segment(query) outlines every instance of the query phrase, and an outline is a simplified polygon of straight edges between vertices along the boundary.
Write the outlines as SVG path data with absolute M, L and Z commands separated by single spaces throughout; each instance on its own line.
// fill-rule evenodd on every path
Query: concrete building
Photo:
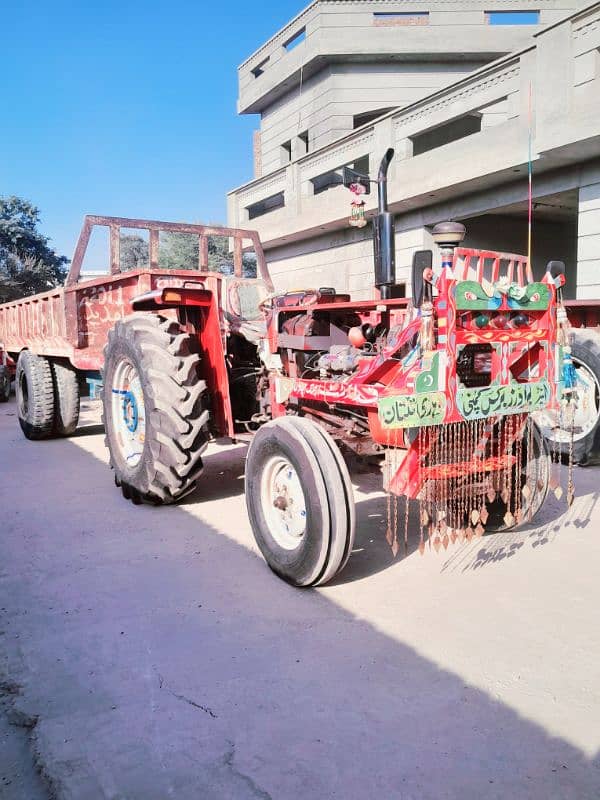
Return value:
M 391 209 L 397 214 L 397 281 L 406 281 L 413 250 L 431 246 L 430 228 L 447 218 L 464 221 L 468 230 L 466 245 L 527 252 L 527 161 L 530 146 L 533 163 L 534 222 L 533 267 L 538 273 L 552 256 L 568 263 L 569 296 L 600 297 L 600 2 L 588 6 L 567 0 L 462 0 L 434 0 L 420 4 L 404 0 L 316 0 L 239 67 L 239 112 L 260 114 L 260 129 L 255 138 L 255 179 L 228 194 L 228 224 L 258 228 L 278 288 L 313 285 L 350 289 L 357 299 L 372 292 L 372 250 L 370 228 L 358 230 L 347 227 L 351 196 L 340 184 L 340 168 L 346 164 L 374 174 L 387 146 L 396 148 L 388 187 Z M 376 206 L 372 194 L 366 208 Z

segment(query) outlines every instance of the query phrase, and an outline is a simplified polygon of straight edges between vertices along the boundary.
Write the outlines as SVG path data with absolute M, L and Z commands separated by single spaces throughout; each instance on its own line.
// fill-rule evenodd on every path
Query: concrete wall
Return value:
M 373 252 L 370 226 L 360 231 L 350 229 L 272 249 L 267 252 L 267 261 L 277 289 L 286 290 L 311 284 L 311 287 L 332 286 L 341 291 L 349 291 L 355 300 L 373 297 Z M 567 267 L 566 297 L 575 297 L 577 252 L 577 224 L 575 220 L 547 221 L 537 220 L 534 225 L 532 249 L 533 270 L 536 278 L 542 278 L 549 260 L 563 260 Z M 488 215 L 462 219 L 468 230 L 463 246 L 523 254 L 527 253 L 527 216 Z M 400 217 L 397 221 L 396 246 L 396 283 L 406 283 L 406 295 L 410 296 L 412 254 L 417 250 L 430 249 L 434 252 L 434 264 L 439 263 L 439 254 L 431 236 L 430 227 L 421 226 L 402 231 Z M 594 187 L 596 194 L 596 226 L 595 230 L 596 260 L 589 263 L 597 283 L 595 296 L 600 297 L 600 183 Z
M 489 60 L 526 45 L 533 33 L 563 17 L 582 4 L 581 0 L 464 0 L 457 2 L 430 0 L 415 2 L 408 0 L 315 0 L 247 59 L 238 69 L 239 87 L 238 109 L 240 113 L 259 113 L 299 82 L 301 67 L 307 77 L 328 61 L 359 60 L 374 54 L 389 61 L 401 59 L 407 55 L 454 54 L 455 61 L 475 53 Z M 540 12 L 540 25 L 488 25 L 485 12 L 494 11 L 535 10 Z M 423 24 L 413 24 L 410 19 L 378 19 L 375 15 L 382 12 L 391 13 L 430 12 Z M 305 29 L 305 40 L 292 50 L 286 49 L 286 43 L 299 31 Z M 257 66 L 262 70 L 257 78 Z
M 261 116 L 260 137 L 262 174 L 268 174 L 288 162 L 281 146 L 291 140 L 293 148 L 295 137 L 307 130 L 309 137 L 309 152 L 324 146 L 353 131 L 353 117 L 374 110 L 405 106 L 482 66 L 482 62 L 470 61 L 459 63 L 446 63 L 435 61 L 427 64 L 409 63 L 384 64 L 366 63 L 349 65 L 337 64 L 328 66 L 304 83 L 273 103 Z
M 349 291 L 354 299 L 365 299 L 373 297 L 374 275 L 373 246 L 370 226 L 362 230 L 348 229 L 329 235 L 322 236 L 270 250 L 266 254 L 269 268 L 277 290 L 287 290 L 309 285 L 313 287 L 331 286 L 340 291 Z M 427 228 L 419 227 L 411 230 L 398 231 L 396 235 L 396 283 L 407 283 L 407 295 L 410 294 L 410 270 L 413 252 L 420 249 L 433 248 L 433 242 Z
M 578 275 L 577 298 L 582 299 L 592 298 L 600 299 L 600 178 L 598 181 L 582 186 L 579 193 L 578 237 L 577 242 L 577 269 Z
M 535 279 L 541 279 L 550 260 L 559 260 L 564 262 L 567 269 L 566 275 L 565 298 L 575 297 L 577 281 L 576 269 L 577 261 L 577 221 L 573 220 L 552 221 L 534 220 L 532 240 L 532 264 Z M 470 219 L 461 219 L 468 231 L 463 246 L 484 249 L 489 249 L 520 254 L 527 254 L 527 214 L 518 216 L 495 214 L 489 214 Z

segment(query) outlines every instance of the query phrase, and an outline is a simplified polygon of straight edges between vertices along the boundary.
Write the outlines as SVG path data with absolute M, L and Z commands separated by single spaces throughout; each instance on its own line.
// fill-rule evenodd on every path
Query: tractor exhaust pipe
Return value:
M 387 187 L 387 175 L 389 166 L 394 154 L 394 148 L 388 148 L 380 164 L 377 180 L 378 190 L 378 214 L 373 220 L 374 256 L 375 286 L 379 290 L 381 299 L 390 299 L 392 295 L 392 288 L 396 283 L 395 260 L 395 237 L 394 216 L 388 210 Z

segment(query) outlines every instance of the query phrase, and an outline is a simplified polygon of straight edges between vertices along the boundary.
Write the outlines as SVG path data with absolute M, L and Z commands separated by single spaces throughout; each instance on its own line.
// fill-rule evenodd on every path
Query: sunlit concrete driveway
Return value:
M 77 799 L 298 798 L 409 798 L 419 800 L 450 798 L 596 798 L 600 796 L 600 507 L 600 469 L 576 470 L 578 498 L 568 513 L 556 500 L 547 503 L 538 522 L 517 533 L 487 537 L 462 548 L 393 560 L 384 539 L 385 503 L 372 476 L 355 475 L 359 533 L 350 564 L 337 582 L 319 590 L 295 590 L 273 576 L 257 553 L 247 521 L 243 493 L 244 448 L 211 448 L 199 489 L 175 508 L 134 507 L 114 487 L 95 407 L 89 405 L 75 439 L 28 443 L 19 431 L 14 400 L 0 408 L 1 499 L 0 614 L 1 677 L 11 688 L 15 714 L 31 724 L 31 748 L 57 797 Z

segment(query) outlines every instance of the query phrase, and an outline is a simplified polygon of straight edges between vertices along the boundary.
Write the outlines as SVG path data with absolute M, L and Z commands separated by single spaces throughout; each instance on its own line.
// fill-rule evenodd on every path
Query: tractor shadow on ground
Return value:
M 575 469 L 575 499 L 571 507 L 567 508 L 564 497 L 558 500 L 550 494 L 535 520 L 515 530 L 490 534 L 481 539 L 475 541 L 451 554 L 444 564 L 441 571 L 458 571 L 465 572 L 500 563 L 516 556 L 526 545 L 534 550 L 546 545 L 552 545 L 559 537 L 572 535 L 576 530 L 587 530 L 600 496 L 600 492 L 595 491 L 600 474 L 600 470 L 591 468 Z
M 198 480 L 196 489 L 180 501 L 177 505 L 184 506 L 200 502 L 223 499 L 244 494 L 244 468 L 247 449 L 246 445 L 231 446 L 227 445 L 203 456 L 204 468 Z
M 179 507 L 154 508 L 121 502 L 106 477 L 105 463 L 67 441 L 58 439 L 42 450 L 35 471 L 30 469 L 30 454 L 22 443 L 16 449 L 16 467 L 4 479 L 11 503 L 2 557 L 11 580 L 3 585 L 13 634 L 6 637 L 19 667 L 12 679 L 23 683 L 23 709 L 43 712 L 35 744 L 47 773 L 72 796 L 107 796 L 95 779 L 108 775 L 111 796 L 146 797 L 270 797 L 286 800 L 299 797 L 464 798 L 597 798 L 600 779 L 597 747 L 590 756 L 568 738 L 568 724 L 548 731 L 543 712 L 536 720 L 510 689 L 514 676 L 498 669 L 477 688 L 460 665 L 452 667 L 442 642 L 429 659 L 399 630 L 386 635 L 379 626 L 377 595 L 367 595 L 357 614 L 335 602 L 335 592 L 296 590 L 273 577 L 254 552 Z M 498 645 L 484 625 L 469 627 L 468 601 L 477 605 L 479 597 L 459 593 L 449 608 L 424 604 L 424 621 L 446 613 L 450 636 L 463 634 L 475 658 Z M 383 526 L 374 513 L 386 514 L 384 497 L 359 498 L 359 542 Z M 50 516 L 44 504 L 28 502 L 41 484 L 64 513 Z M 421 603 L 400 586 L 398 612 L 415 613 Z M 223 476 L 207 460 L 207 484 L 223 487 Z M 27 510 L 27 523 L 16 526 L 16 510 Z M 532 666 L 540 651 L 533 650 L 523 660 Z M 29 668 L 16 660 L 19 653 L 26 652 Z M 592 726 L 586 741 L 595 743 Z
M 469 571 L 499 563 L 516 556 L 524 547 L 535 549 L 553 543 L 559 535 L 567 535 L 575 529 L 584 529 L 589 526 L 591 517 L 600 496 L 600 492 L 593 490 L 600 476 L 600 470 L 595 468 L 575 469 L 576 498 L 572 506 L 567 509 L 564 497 L 559 501 L 550 493 L 534 521 L 526 523 L 517 529 L 504 532 L 492 532 L 468 542 L 449 544 L 447 551 L 441 546 L 437 554 L 426 539 L 425 555 L 438 556 L 441 560 L 440 571 Z M 357 520 L 355 542 L 348 564 L 333 584 L 344 584 L 369 577 L 390 567 L 399 560 L 418 554 L 420 539 L 418 502 L 410 501 L 406 543 L 405 541 L 405 504 L 403 498 L 397 501 L 397 532 L 399 549 L 395 557 L 386 538 L 388 522 L 387 497 L 381 493 L 379 475 L 373 472 L 353 470 L 352 475 L 353 485 L 359 493 L 368 495 L 377 492 L 376 496 L 359 499 L 356 504 Z M 391 520 L 394 518 L 394 500 L 390 505 Z
M 98 435 L 104 434 L 105 430 L 103 424 L 99 423 L 93 424 L 85 425 L 78 427 L 76 431 L 72 434 L 70 438 L 75 438 Z

